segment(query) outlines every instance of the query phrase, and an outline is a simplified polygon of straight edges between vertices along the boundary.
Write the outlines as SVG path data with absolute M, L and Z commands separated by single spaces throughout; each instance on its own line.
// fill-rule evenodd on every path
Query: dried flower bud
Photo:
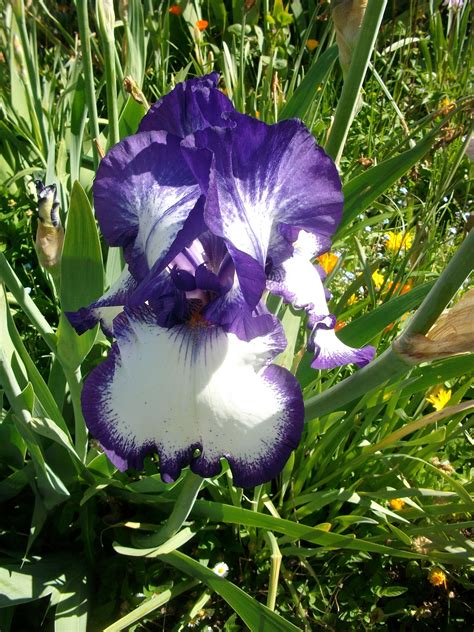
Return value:
M 474 352 L 474 289 L 470 289 L 454 307 L 444 311 L 426 335 L 416 334 L 408 337 L 403 336 L 394 343 L 397 351 L 405 358 L 416 363 L 430 361 L 468 352 Z
M 361 25 L 365 12 L 368 0 L 332 0 L 332 17 L 336 32 L 336 39 L 339 51 L 339 59 L 345 77 L 347 73 L 351 62 Z
M 147 111 L 149 109 L 149 105 L 146 98 L 135 80 L 132 76 L 128 75 L 124 79 L 124 83 L 123 83 L 125 91 L 131 95 L 134 100 L 144 106 Z
M 45 186 L 41 181 L 36 181 L 36 185 L 38 198 L 38 222 L 35 245 L 38 258 L 40 265 L 54 275 L 59 271 L 59 265 L 61 257 L 64 239 L 64 230 L 62 226 L 59 214 L 59 203 L 57 198 L 56 185 Z

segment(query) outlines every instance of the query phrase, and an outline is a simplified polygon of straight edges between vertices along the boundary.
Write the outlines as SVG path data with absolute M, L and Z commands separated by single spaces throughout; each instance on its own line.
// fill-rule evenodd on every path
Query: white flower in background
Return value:
M 220 577 L 224 578 L 228 575 L 229 569 L 228 565 L 224 562 L 220 562 L 214 566 L 213 571 L 214 573 Z

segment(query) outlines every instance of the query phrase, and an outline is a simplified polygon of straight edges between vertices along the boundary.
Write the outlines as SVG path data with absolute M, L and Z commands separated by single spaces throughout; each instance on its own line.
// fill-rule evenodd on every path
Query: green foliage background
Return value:
M 115 18 L 108 21 L 101 2 L 0 1 L 0 277 L 0 425 L 0 630 L 25 630 L 227 630 L 304 630 L 417 629 L 464 630 L 472 628 L 473 507 L 472 454 L 473 355 L 467 354 L 414 366 L 397 355 L 391 343 L 408 332 L 425 333 L 453 296 L 458 300 L 467 288 L 472 267 L 472 236 L 466 237 L 472 198 L 470 164 L 464 154 L 471 134 L 472 99 L 469 78 L 472 56 L 469 2 L 455 10 L 436 2 L 389 2 L 369 0 L 363 34 L 345 83 L 340 70 L 329 3 L 305 0 L 180 2 L 172 13 L 168 2 L 130 0 L 114 2 Z M 322 373 L 310 369 L 302 316 L 276 302 L 269 305 L 282 320 L 290 344 L 279 361 L 298 376 L 307 401 L 307 423 L 303 440 L 278 479 L 252 490 L 235 489 L 226 465 L 217 479 L 202 481 L 188 472 L 172 486 L 161 483 L 153 456 L 147 460 L 144 472 L 118 473 L 86 433 L 79 402 L 82 379 L 105 355 L 111 343 L 97 330 L 78 338 L 60 312 L 91 302 L 118 276 L 121 254 L 105 246 L 97 231 L 89 192 L 101 151 L 135 131 L 146 108 L 123 89 L 123 78 L 132 75 L 147 102 L 153 102 L 183 79 L 214 70 L 221 74 L 221 86 L 239 109 L 270 123 L 289 117 L 301 117 L 320 143 L 338 160 L 346 197 L 345 214 L 333 247 L 340 257 L 326 280 L 333 294 L 331 308 L 344 326 L 337 334 L 350 345 L 374 344 L 381 361 L 360 373 L 349 367 Z M 59 284 L 37 264 L 33 243 L 36 228 L 34 178 L 57 184 L 66 234 Z M 412 247 L 391 251 L 385 246 L 388 231 L 414 235 Z M 452 392 L 447 407 L 436 413 L 427 398 L 438 385 Z M 433 568 L 445 573 L 446 585 L 434 586 L 427 580 Z M 222 560 L 231 568 L 227 579 L 216 577 L 211 568 Z M 385 278 L 380 286 L 372 278 L 376 270 Z M 209 22 L 202 32 L 194 26 L 199 19 Z

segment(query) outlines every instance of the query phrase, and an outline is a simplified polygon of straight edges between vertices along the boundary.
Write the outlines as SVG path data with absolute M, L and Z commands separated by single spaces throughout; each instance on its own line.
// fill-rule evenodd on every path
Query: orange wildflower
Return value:
M 332 253 L 328 252 L 318 257 L 317 260 L 326 273 L 326 274 L 330 274 L 335 267 L 339 258 L 338 256 Z
M 207 28 L 209 24 L 207 20 L 198 20 L 195 24 L 199 31 L 203 31 Z
M 406 294 L 408 292 L 413 288 L 413 281 L 408 279 L 407 283 L 402 286 L 401 285 L 400 295 Z M 398 291 L 400 287 L 400 283 L 396 282 L 394 288 L 394 292 Z M 393 286 L 393 282 L 389 282 L 387 286 L 387 290 L 391 290 Z
M 344 321 L 337 321 L 335 327 L 334 326 L 334 331 L 338 331 L 344 327 L 345 327 L 347 323 Z
M 177 16 L 182 14 L 182 8 L 178 5 L 172 5 L 169 9 L 169 13 L 170 13 Z
M 311 52 L 319 45 L 319 41 L 315 39 L 308 39 L 306 43 L 306 45 L 307 49 Z

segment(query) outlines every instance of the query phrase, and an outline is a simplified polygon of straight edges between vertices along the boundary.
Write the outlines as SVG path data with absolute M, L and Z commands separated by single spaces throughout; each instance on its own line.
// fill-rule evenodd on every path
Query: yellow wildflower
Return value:
M 426 398 L 428 402 L 432 404 L 436 411 L 439 411 L 443 409 L 451 399 L 451 389 L 445 389 L 441 384 L 431 391 L 430 395 Z
M 456 102 L 448 98 L 449 97 L 445 97 L 441 100 L 440 105 L 440 113 L 444 115 L 448 114 L 448 113 L 456 107 Z
M 347 302 L 348 305 L 354 305 L 358 300 L 358 299 L 357 295 L 353 294 L 349 297 L 349 298 Z
M 319 41 L 315 39 L 308 39 L 306 43 L 306 46 L 311 53 L 319 45 Z
M 402 499 L 398 498 L 394 498 L 389 501 L 390 508 L 397 511 L 402 510 L 406 502 Z
M 372 279 L 376 288 L 379 289 L 381 288 L 385 281 L 385 277 L 380 273 L 378 269 L 372 273 Z
M 406 233 L 399 232 L 389 231 L 386 237 L 385 248 L 390 251 L 397 252 L 402 249 L 407 250 L 411 248 L 413 244 L 414 238 L 413 233 L 410 232 Z
M 335 267 L 338 261 L 339 257 L 331 252 L 327 252 L 317 258 L 318 263 L 319 263 L 326 273 L 326 274 L 330 274 Z
M 436 587 L 443 586 L 447 590 L 447 579 L 446 575 L 443 570 L 438 567 L 434 567 L 429 570 L 428 579 L 431 584 Z

